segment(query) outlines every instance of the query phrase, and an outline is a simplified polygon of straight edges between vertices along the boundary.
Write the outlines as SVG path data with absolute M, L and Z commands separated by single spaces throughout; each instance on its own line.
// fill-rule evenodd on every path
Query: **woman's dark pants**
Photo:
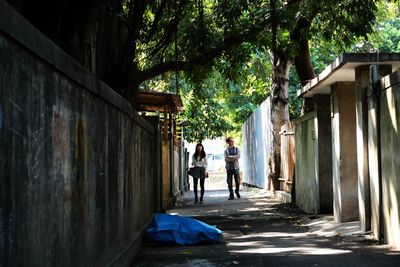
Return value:
M 202 178 L 193 178 L 194 186 L 193 185 L 195 197 L 196 201 L 198 198 L 198 189 L 197 191 L 198 184 L 199 179 L 200 181 L 201 195 L 200 200 L 203 200 L 204 192 L 204 185 L 205 179 L 204 177 Z

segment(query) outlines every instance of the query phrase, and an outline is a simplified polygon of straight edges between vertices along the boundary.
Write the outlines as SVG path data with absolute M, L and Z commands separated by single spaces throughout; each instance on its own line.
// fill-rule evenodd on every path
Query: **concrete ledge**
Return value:
M 291 194 L 284 191 L 275 191 L 275 196 L 284 203 L 291 203 Z

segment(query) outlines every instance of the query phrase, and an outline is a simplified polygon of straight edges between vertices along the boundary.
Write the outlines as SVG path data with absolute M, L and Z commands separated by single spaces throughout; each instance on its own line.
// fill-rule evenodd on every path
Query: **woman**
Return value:
M 204 189 L 205 173 L 207 169 L 207 156 L 201 143 L 200 143 L 196 145 L 196 147 L 195 152 L 192 157 L 192 161 L 191 165 L 194 166 L 192 174 L 193 178 L 194 186 L 193 185 L 194 190 L 195 198 L 194 204 L 198 204 L 196 203 L 203 204 Z M 201 192 L 200 201 L 198 201 L 198 194 L 197 192 L 198 180 L 200 180 L 200 184 Z

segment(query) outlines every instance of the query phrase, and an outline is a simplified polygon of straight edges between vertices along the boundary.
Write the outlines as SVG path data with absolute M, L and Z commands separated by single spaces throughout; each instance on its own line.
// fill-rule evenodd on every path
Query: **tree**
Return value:
M 269 59 L 263 51 L 255 51 L 250 57 L 248 61 L 235 67 L 224 60 L 220 60 L 205 79 L 200 83 L 194 82 L 182 73 L 179 86 L 185 108 L 183 112 L 180 116 L 185 125 L 184 130 L 186 140 L 199 142 L 207 138 L 215 138 L 223 136 L 234 135 L 241 132 L 241 126 L 252 112 L 262 103 L 269 94 L 269 90 L 265 90 L 269 85 L 270 66 Z M 165 90 L 173 91 L 174 81 L 170 80 L 170 88 Z
M 268 13 L 262 0 L 249 1 L 180 0 L 67 0 L 63 1 L 41 0 L 8 0 L 18 11 L 80 63 L 115 90 L 135 104 L 135 98 L 139 85 L 148 80 L 171 71 L 190 71 L 199 66 L 210 67 L 213 60 L 237 48 L 244 42 L 253 42 L 265 40 L 262 35 L 268 24 Z
M 246 62 L 251 54 L 247 53 L 252 47 L 270 49 L 270 58 L 272 62 L 272 73 L 270 85 L 272 98 L 272 119 L 274 131 L 274 139 L 270 179 L 274 189 L 278 189 L 280 172 L 280 145 L 278 132 L 281 126 L 289 120 L 288 98 L 288 81 L 290 70 L 293 63 L 301 83 L 304 84 L 315 76 L 310 53 L 310 42 L 320 39 L 332 42 L 336 47 L 344 47 L 352 43 L 359 37 L 371 32 L 378 0 L 255 0 L 251 1 L 233 0 L 89 0 L 84 1 L 72 0 L 59 1 L 43 0 L 30 1 L 26 0 L 7 0 L 12 4 L 37 27 L 77 60 L 122 95 L 135 104 L 135 96 L 141 83 L 172 71 L 190 73 L 191 80 L 199 82 L 211 73 L 217 58 L 222 58 L 227 62 L 235 63 Z M 304 111 L 311 107 L 305 103 Z
M 288 86 L 289 70 L 293 63 L 301 84 L 304 85 L 315 76 L 310 53 L 310 42 L 320 39 L 333 42 L 337 47 L 344 47 L 353 43 L 359 36 L 363 36 L 372 31 L 372 27 L 375 17 L 376 6 L 378 1 L 371 0 L 319 1 L 306 1 L 296 0 L 288 1 L 270 0 L 272 41 L 271 50 L 271 58 L 273 63 L 272 80 L 271 84 L 272 100 L 271 107 L 272 111 L 271 118 L 273 126 L 273 142 L 271 155 L 269 183 L 270 189 L 275 190 L 279 188 L 280 167 L 280 137 L 279 133 L 281 126 L 289 121 L 288 102 Z M 313 106 L 305 102 L 303 108 L 304 112 L 308 112 Z
M 400 25 L 399 10 L 394 10 L 394 7 L 392 5 L 388 5 L 381 8 L 386 12 L 382 15 L 380 11 L 377 16 L 381 15 L 377 24 L 373 32 L 368 35 L 368 40 L 364 40 L 361 44 L 365 46 L 367 44 L 371 45 L 369 49 L 378 50 L 382 52 L 400 52 Z M 356 45 L 355 50 L 363 49 L 364 48 Z

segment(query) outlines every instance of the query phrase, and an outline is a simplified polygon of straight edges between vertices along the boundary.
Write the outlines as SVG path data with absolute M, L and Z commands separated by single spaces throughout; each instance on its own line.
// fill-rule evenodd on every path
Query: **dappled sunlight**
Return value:
M 254 206 L 264 206 L 270 204 L 276 204 L 271 201 L 269 201 L 261 202 L 259 201 L 251 204 Z
M 249 241 L 245 242 L 231 242 L 227 243 L 227 246 L 237 247 L 244 246 L 249 246 L 249 247 L 253 246 L 257 247 L 261 246 L 265 246 L 265 242 L 263 241 Z
M 340 152 L 341 154 L 340 147 L 341 143 L 340 136 L 340 116 L 338 108 L 338 103 L 336 103 L 338 100 L 338 96 L 332 96 L 331 102 L 332 104 L 334 116 L 332 120 L 332 165 L 333 187 L 333 205 L 335 217 L 340 215 L 342 210 L 342 203 L 338 200 L 342 199 L 342 195 L 340 183 L 341 183 L 340 162 L 341 164 Z M 335 218 L 338 219 L 340 218 Z
M 337 249 L 327 248 L 316 248 L 296 247 L 264 247 L 260 248 L 251 248 L 239 250 L 230 250 L 230 252 L 235 253 L 242 254 L 246 253 L 251 254 L 276 254 L 274 255 L 281 253 L 286 254 L 289 252 L 291 253 L 289 254 L 307 255 L 336 255 L 352 253 L 352 251 L 350 250 Z
M 216 198 L 214 199 L 224 197 L 228 194 L 225 192 L 221 192 L 220 190 L 220 193 L 208 193 L 207 191 L 207 198 Z
M 389 192 L 390 202 L 390 207 L 385 208 L 385 212 L 389 211 L 389 214 L 387 214 L 386 227 L 387 231 L 389 232 L 388 237 L 389 243 L 398 246 L 400 246 L 400 242 L 399 238 L 400 234 L 399 213 L 398 200 L 397 191 L 398 189 L 394 186 L 392 181 L 396 180 L 394 179 L 396 178 L 392 177 L 390 179 L 390 189 L 389 187 L 390 193 Z
M 274 232 L 265 232 L 263 233 L 258 233 L 235 237 L 230 237 L 231 242 L 227 242 L 227 247 L 230 253 L 241 254 L 274 254 L 275 257 L 280 253 L 284 255 L 290 254 L 291 255 L 338 255 L 351 253 L 354 251 L 347 249 L 343 249 L 319 247 L 318 243 L 304 243 L 305 238 L 309 235 L 306 233 Z M 283 244 L 292 244 L 293 246 L 286 246 L 279 245 L 279 242 Z M 324 242 L 327 239 L 322 239 L 318 241 Z
M 326 262 L 334 263 L 338 266 L 355 266 L 351 260 L 348 265 L 340 264 L 348 261 L 342 257 L 354 258 L 353 256 L 363 259 L 364 249 L 370 249 L 372 256 L 385 257 L 384 253 L 390 257 L 398 257 L 400 253 L 375 248 L 373 239 L 361 242 L 365 240 L 359 235 L 352 237 L 344 237 L 345 233 L 354 233 L 359 227 L 359 222 L 341 223 L 336 223 L 333 216 L 329 215 L 312 216 L 301 213 L 296 213 L 296 209 L 291 206 L 274 203 L 272 199 L 258 197 L 258 193 L 243 192 L 241 199 L 227 200 L 226 191 L 212 191 L 206 192 L 205 205 L 193 205 L 191 195 L 189 206 L 184 206 L 174 211 L 182 215 L 192 214 L 193 218 L 214 226 L 223 231 L 222 241 L 212 245 L 206 244 L 182 247 L 176 246 L 159 246 L 156 250 L 149 246 L 148 259 L 159 257 L 161 251 L 166 258 L 175 257 L 174 263 L 184 259 L 184 263 L 193 266 L 197 264 L 197 259 L 205 259 L 199 266 L 218 262 L 217 266 L 230 266 L 234 264 L 240 266 L 269 266 L 269 261 L 276 259 L 284 264 L 275 266 L 294 266 L 296 262 L 301 261 L 313 264 L 304 266 L 315 266 L 316 263 L 321 266 Z M 335 262 L 340 257 L 341 261 Z M 189 262 L 188 259 L 194 260 Z
M 400 256 L 400 250 L 396 250 L 386 253 L 385 254 L 385 255 L 390 256 Z M 385 249 L 387 248 L 383 248 L 381 249 Z
M 395 97 L 393 94 L 393 89 L 388 89 L 390 90 L 386 90 L 386 94 L 387 100 L 386 102 L 389 115 L 390 115 L 390 119 L 393 129 L 396 133 L 397 135 L 398 131 L 398 128 L 396 114 L 396 102 Z
M 279 253 L 283 253 L 287 252 L 296 251 L 299 249 L 297 248 L 288 248 L 270 247 L 263 247 L 261 248 L 251 248 L 240 250 L 230 250 L 230 252 L 235 253 L 249 253 L 254 254 L 252 253 L 263 254 L 270 254 L 275 253 L 273 254 Z
M 295 238 L 306 237 L 307 235 L 307 233 L 299 233 L 279 232 L 264 232 L 262 233 L 257 233 L 244 235 L 242 236 L 232 237 L 232 240 L 239 240 L 253 238 L 275 238 L 279 237 L 279 238 L 283 237 L 288 238 Z
M 250 208 L 240 209 L 238 211 L 246 212 L 251 211 L 259 211 L 263 209 L 259 208 L 249 207 Z
M 399 98 L 397 86 L 388 89 L 384 91 L 383 97 L 381 102 L 383 106 L 382 110 L 381 119 L 382 157 L 382 190 L 384 221 L 385 235 L 388 243 L 396 246 L 400 246 L 400 232 L 399 199 L 399 183 L 398 172 L 400 164 L 399 157 L 395 155 L 398 151 L 399 141 L 398 125 L 399 115 Z
M 333 217 L 329 216 L 324 219 L 315 220 L 304 225 L 309 227 L 309 233 L 324 236 L 330 237 L 335 236 L 342 236 L 358 234 L 362 234 L 362 230 L 361 230 L 359 221 L 348 222 L 342 223 L 338 223 L 333 220 Z

